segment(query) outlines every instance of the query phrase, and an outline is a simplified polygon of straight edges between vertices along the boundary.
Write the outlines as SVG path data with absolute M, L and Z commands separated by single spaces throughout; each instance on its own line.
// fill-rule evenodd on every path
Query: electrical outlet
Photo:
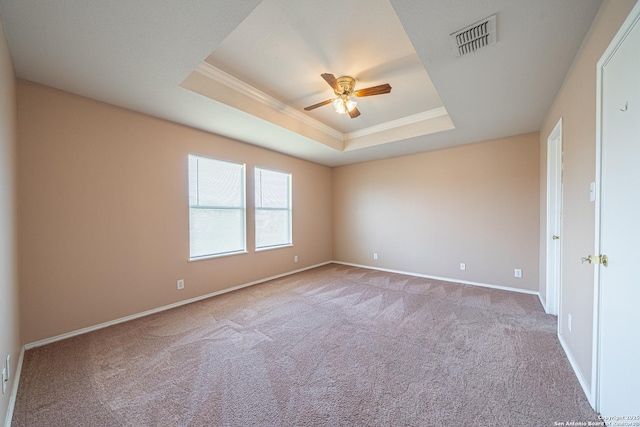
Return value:
M 466 264 L 464 263 L 460 263 L 460 269 L 461 271 L 465 271 L 466 269 Z
M 373 259 L 376 260 L 378 259 L 378 254 L 379 253 L 375 252 L 373 254 Z
M 181 280 L 177 280 L 177 289 L 180 290 L 184 289 L 184 284 L 185 286 L 184 279 L 179 279 Z
M 514 277 L 518 278 L 522 278 L 522 269 L 515 269 L 514 272 Z
M 294 262 L 298 263 L 296 262 L 298 262 L 298 257 L 296 254 L 294 257 Z
M 3 367 L 2 372 L 2 393 L 5 394 L 8 381 L 6 369 L 6 367 Z
M 572 328 L 572 318 L 571 314 L 568 314 L 567 321 L 567 327 L 569 332 L 571 332 Z

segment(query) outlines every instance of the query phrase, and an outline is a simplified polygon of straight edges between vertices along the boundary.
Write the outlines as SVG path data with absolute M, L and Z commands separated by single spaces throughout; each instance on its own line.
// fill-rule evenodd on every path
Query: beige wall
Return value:
M 594 287 L 594 267 L 581 264 L 580 259 L 594 252 L 595 204 L 589 201 L 589 184 L 595 180 L 596 144 L 596 64 L 637 0 L 606 0 L 602 5 L 592 25 L 553 105 L 546 117 L 540 132 L 541 158 L 541 208 L 540 234 L 541 238 L 541 272 L 545 271 L 547 237 L 546 232 L 546 164 L 547 138 L 561 116 L 563 120 L 563 200 L 562 243 L 562 283 L 560 333 L 575 361 L 580 373 L 589 385 L 591 381 Z M 566 329 L 566 316 L 572 314 L 572 333 Z M 540 288 L 543 292 L 546 286 L 545 276 L 541 274 Z
M 18 81 L 18 176 L 22 329 L 24 341 L 28 343 L 212 292 L 331 260 L 332 201 L 331 196 L 332 169 L 253 146 L 217 136 L 25 81 Z M 247 227 L 249 253 L 189 263 L 187 168 L 187 156 L 189 152 L 246 163 L 248 200 Z M 253 249 L 253 168 L 258 165 L 293 173 L 293 247 L 255 253 Z M 185 290 L 176 290 L 176 279 L 186 279 Z M 294 255 L 299 255 L 300 262 L 294 264 Z
M 11 355 L 11 369 L 13 373 L 7 388 L 7 394 L 0 394 L 0 423 L 4 422 L 7 411 L 21 346 L 19 329 L 17 264 L 15 223 L 16 217 L 15 171 L 16 119 L 16 108 L 15 75 L 13 65 L 4 35 L 1 16 L 0 17 L 0 197 L 0 354 L 0 369 L 4 365 L 7 355 Z
M 573 316 L 572 332 L 560 331 L 584 379 L 590 383 L 593 322 L 593 267 L 580 265 L 580 258 L 594 251 L 594 205 L 588 198 L 589 183 L 595 180 L 595 113 L 596 63 L 636 0 L 605 0 L 539 133 L 533 133 L 443 150 L 332 169 L 28 82 L 18 82 L 18 160 L 20 313 L 23 342 L 32 342 L 229 287 L 331 260 L 443 277 L 545 292 L 546 226 L 546 139 L 559 118 L 563 118 L 564 161 L 562 311 Z M 248 254 L 188 263 L 186 154 L 195 153 L 247 163 L 248 176 Z M 15 244 L 14 161 L 16 116 L 13 65 L 0 30 L 0 240 L 0 358 L 12 353 L 15 366 L 20 345 Z M 252 249 L 252 169 L 257 165 L 293 172 L 294 180 L 294 247 L 256 253 Z M 0 415 L 5 414 L 9 395 L 0 396 Z M 186 290 L 176 291 L 176 279 L 186 279 Z M 513 278 L 513 268 L 523 268 L 524 278 Z M 467 264 L 467 271 L 459 271 L 461 261 Z M 300 255 L 300 263 L 293 263 L 293 255 Z
M 538 291 L 539 213 L 539 133 L 522 135 L 449 149 L 334 168 L 334 260 L 421 274 Z M 514 268 L 523 268 L 523 279 L 514 278 Z M 459 265 L 466 262 L 467 271 L 460 271 Z M 379 260 L 373 260 L 373 252 L 378 252 Z

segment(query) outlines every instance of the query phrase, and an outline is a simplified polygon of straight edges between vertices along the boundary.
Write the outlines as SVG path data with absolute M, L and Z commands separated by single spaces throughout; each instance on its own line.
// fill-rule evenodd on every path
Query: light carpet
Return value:
M 536 296 L 339 265 L 331 264 L 27 351 L 25 356 L 13 421 L 13 426 L 553 426 L 555 422 L 598 421 L 597 414 L 591 409 L 557 339 L 555 317 L 545 314 Z

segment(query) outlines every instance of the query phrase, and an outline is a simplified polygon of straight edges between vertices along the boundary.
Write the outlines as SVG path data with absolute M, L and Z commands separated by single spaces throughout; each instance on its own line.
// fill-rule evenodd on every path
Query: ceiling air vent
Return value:
M 474 52 L 479 49 L 492 44 L 496 43 L 496 14 L 491 16 L 473 24 L 450 35 L 451 42 L 456 55 L 459 56 Z

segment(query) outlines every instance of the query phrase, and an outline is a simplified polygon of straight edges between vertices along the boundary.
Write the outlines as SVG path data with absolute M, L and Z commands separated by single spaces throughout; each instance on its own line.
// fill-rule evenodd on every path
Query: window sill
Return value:
M 295 246 L 292 244 L 285 244 L 283 245 L 272 246 L 266 247 L 257 248 L 256 247 L 255 252 L 260 252 L 277 249 L 291 247 Z
M 216 258 L 220 258 L 230 256 L 246 254 L 249 252 L 246 250 L 242 251 L 240 251 L 227 253 L 212 255 L 193 258 L 189 258 L 188 262 L 193 262 L 210 259 Z

